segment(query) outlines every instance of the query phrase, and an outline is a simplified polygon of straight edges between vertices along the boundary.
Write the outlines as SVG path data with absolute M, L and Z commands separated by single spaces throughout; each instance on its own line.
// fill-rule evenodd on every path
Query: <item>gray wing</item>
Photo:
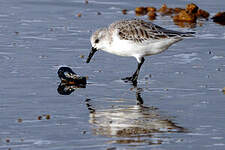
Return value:
M 118 31 L 119 38 L 125 40 L 129 40 L 137 42 L 141 42 L 150 40 L 174 37 L 180 38 L 186 36 L 188 36 L 192 33 L 187 33 L 170 30 L 165 29 L 150 22 L 146 22 L 142 20 L 136 19 L 132 19 L 134 20 L 127 20 L 116 22 L 110 25 L 109 28 L 110 30 L 117 29 Z

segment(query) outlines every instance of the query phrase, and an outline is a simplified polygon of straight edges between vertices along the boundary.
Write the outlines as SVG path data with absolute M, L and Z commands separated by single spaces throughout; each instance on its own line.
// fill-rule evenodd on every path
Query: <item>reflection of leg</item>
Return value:
M 130 81 L 133 82 L 134 85 L 137 85 L 137 81 L 138 77 L 141 67 L 145 60 L 142 56 L 141 61 L 142 62 L 138 63 L 138 65 L 137 69 L 131 77 L 127 77 L 122 79 L 123 80 L 126 82 Z
M 94 113 L 95 112 L 95 108 L 90 104 L 89 105 L 89 101 L 92 99 L 87 99 L 85 100 L 86 104 L 87 107 L 90 112 L 90 113 Z
M 140 89 L 137 89 L 136 96 L 137 101 L 137 105 L 142 105 L 144 102 L 141 96 L 141 94 L 139 90 Z

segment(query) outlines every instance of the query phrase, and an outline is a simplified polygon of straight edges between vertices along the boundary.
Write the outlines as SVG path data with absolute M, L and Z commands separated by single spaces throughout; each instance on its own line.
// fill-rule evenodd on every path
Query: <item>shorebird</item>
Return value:
M 123 20 L 115 22 L 111 24 L 107 27 L 99 29 L 92 34 L 90 41 L 91 41 L 92 49 L 88 57 L 86 62 L 89 63 L 92 57 L 97 50 L 101 50 L 117 55 L 122 56 L 135 57 L 138 63 L 137 69 L 131 77 L 122 78 L 126 81 L 131 81 L 136 86 L 138 77 L 141 67 L 145 60 L 143 56 L 148 56 L 158 54 L 166 50 L 173 44 L 181 40 L 185 37 L 191 37 L 194 32 L 182 32 L 170 30 L 161 27 L 150 22 L 138 19 L 132 19 L 130 20 Z

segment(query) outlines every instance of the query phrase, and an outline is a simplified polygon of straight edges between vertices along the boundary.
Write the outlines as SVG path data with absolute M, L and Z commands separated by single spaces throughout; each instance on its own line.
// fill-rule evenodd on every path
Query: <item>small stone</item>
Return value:
M 167 6 L 168 5 L 164 4 L 162 6 L 158 11 L 158 12 L 162 12 L 161 13 L 166 11 L 167 10 Z
M 196 4 L 192 3 L 191 4 L 187 4 L 186 7 L 186 11 L 189 13 L 197 13 L 198 10 L 198 6 Z
M 173 17 L 174 22 L 181 21 L 186 22 L 190 22 L 195 23 L 197 18 L 195 14 L 189 13 L 188 12 L 183 10 L 184 11 L 182 11 Z
M 122 14 L 126 15 L 127 13 L 127 9 L 123 9 L 122 12 Z
M 80 55 L 80 59 L 81 57 L 83 60 L 84 56 L 85 55 Z
M 198 18 L 203 18 L 208 19 L 209 15 L 210 14 L 206 11 L 201 9 L 198 9 L 197 14 L 196 14 Z
M 88 0 L 85 0 L 85 4 L 88 4 Z
M 78 13 L 77 16 L 78 17 L 80 18 L 82 15 L 81 13 Z
M 37 120 L 38 118 L 38 120 L 42 120 L 42 116 L 38 116 Z
M 97 12 L 97 15 L 101 15 L 101 12 Z
M 22 118 L 18 118 L 17 122 L 20 123 L 22 123 L 23 119 L 22 121 Z
M 212 17 L 213 21 L 222 25 L 225 25 L 225 12 L 219 12 L 214 16 Z
M 158 10 L 154 7 L 147 7 L 146 10 L 147 8 L 147 12 L 156 12 Z
M 166 4 L 161 5 L 163 6 L 157 11 L 162 15 L 172 15 L 173 13 L 173 9 L 172 8 L 168 8 Z
M 139 7 L 135 8 L 135 10 L 136 16 L 140 16 L 148 14 L 147 13 L 147 9 L 144 7 Z
M 49 114 L 48 114 L 44 117 L 48 120 L 51 118 Z
M 10 139 L 6 139 L 6 143 L 10 143 Z
M 84 130 L 82 133 L 82 134 L 86 134 L 87 131 Z
M 186 9 L 182 8 L 175 8 L 173 9 L 175 14 L 176 14 Z
M 222 91 L 225 95 L 225 86 L 222 90 Z
M 15 34 L 18 35 L 19 35 L 19 32 L 16 31 Z
M 149 12 L 148 12 L 147 16 L 148 14 L 148 19 L 151 20 L 155 20 L 157 15 L 155 14 L 157 13 L 151 11 Z

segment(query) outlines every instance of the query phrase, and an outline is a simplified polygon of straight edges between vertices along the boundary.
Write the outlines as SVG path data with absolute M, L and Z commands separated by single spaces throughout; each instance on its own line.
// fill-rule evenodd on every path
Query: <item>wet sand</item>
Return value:
M 18 1 L 1 1 L 0 18 L 0 78 L 1 82 L 0 89 L 1 100 L 0 105 L 0 149 L 33 150 L 45 149 L 52 150 L 66 149 L 71 150 L 89 149 L 104 150 L 140 149 L 169 150 L 191 149 L 208 150 L 214 149 L 221 150 L 225 148 L 225 138 L 224 133 L 225 115 L 225 96 L 222 90 L 225 86 L 225 58 L 224 44 L 225 36 L 224 27 L 209 20 L 203 21 L 202 26 L 198 25 L 194 28 L 181 28 L 173 23 L 169 16 L 158 16 L 154 23 L 170 29 L 182 31 L 196 31 L 196 37 L 184 40 L 172 46 L 165 52 L 156 56 L 147 57 L 140 74 L 137 89 L 128 83 L 124 83 L 121 78 L 131 75 L 136 68 L 136 60 L 132 58 L 120 57 L 103 52 L 96 53 L 91 63 L 87 64 L 85 62 L 91 47 L 89 40 L 91 33 L 100 27 L 106 26 L 116 20 L 131 18 L 135 18 L 134 7 L 149 5 L 160 8 L 163 3 L 158 2 L 138 1 L 89 1 L 87 5 L 83 0 L 77 1 L 54 1 L 50 0 L 42 1 L 28 1 L 24 0 Z M 57 71 L 60 66 L 68 66 L 80 75 L 88 76 L 87 88 L 65 87 L 71 90 L 68 95 L 60 95 L 57 90 L 60 83 L 57 75 Z M 224 2 L 218 0 L 213 2 L 208 0 L 203 2 L 193 1 L 203 9 L 208 11 L 212 16 L 220 11 L 224 11 Z M 189 2 L 173 0 L 168 3 L 168 7 L 184 7 Z M 126 16 L 122 14 L 121 9 L 128 9 Z M 138 18 L 147 19 L 147 16 Z M 82 14 L 79 18 L 78 13 Z

